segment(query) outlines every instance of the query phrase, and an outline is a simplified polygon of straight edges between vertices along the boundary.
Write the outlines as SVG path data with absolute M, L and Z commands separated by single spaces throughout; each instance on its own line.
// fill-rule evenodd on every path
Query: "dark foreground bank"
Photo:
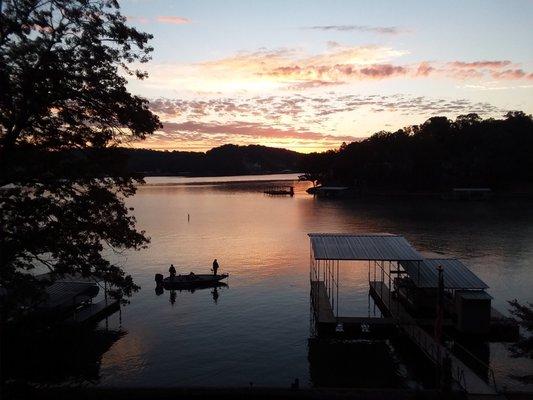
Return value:
M 465 398 L 462 394 L 440 393 L 436 391 L 414 391 L 390 389 L 295 389 L 257 387 L 247 388 L 205 388 L 201 387 L 165 388 L 138 388 L 134 389 L 120 388 L 35 388 L 24 386 L 11 386 L 5 391 L 6 399 L 20 400 L 27 399 L 59 400 L 82 399 L 144 400 L 148 399 L 153 400 L 176 399 L 204 399 L 208 398 L 219 399 L 363 399 L 367 400 L 390 399 L 406 400 L 411 399 L 460 399 Z

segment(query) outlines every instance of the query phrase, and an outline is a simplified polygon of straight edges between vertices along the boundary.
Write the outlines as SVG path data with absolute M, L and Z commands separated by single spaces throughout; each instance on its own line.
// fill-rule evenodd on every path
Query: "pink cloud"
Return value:
M 421 76 L 425 77 L 429 75 L 430 73 L 434 71 L 434 67 L 433 67 L 427 62 L 421 62 L 418 67 L 416 72 L 416 76 Z
M 253 122 L 237 121 L 226 123 L 200 122 L 194 121 L 187 121 L 182 123 L 164 122 L 162 131 L 167 134 L 175 134 L 190 133 L 216 135 L 232 135 L 247 136 L 262 139 L 289 139 L 312 140 L 336 140 L 340 142 L 345 141 L 352 141 L 356 139 L 351 136 L 338 136 L 320 133 L 308 130 L 300 130 L 292 127 L 286 128 L 279 128 L 274 126 Z
M 268 73 L 262 75 L 268 75 L 287 78 L 297 80 L 301 80 L 301 82 L 292 84 L 288 87 L 295 88 L 305 88 L 320 87 L 345 83 L 345 79 L 379 79 L 391 77 L 397 75 L 404 75 L 409 72 L 409 68 L 404 66 L 398 66 L 390 64 L 375 64 L 363 67 L 359 67 L 351 64 L 338 64 L 334 65 L 320 65 L 301 67 L 297 65 L 278 67 Z
M 149 19 L 144 17 L 128 16 L 127 17 L 127 21 L 133 23 L 145 24 L 149 23 Z
M 513 66 L 512 62 L 508 60 L 494 60 L 488 61 L 477 61 L 469 62 L 455 61 L 446 63 L 443 70 L 450 77 L 464 80 L 471 79 L 481 79 L 489 76 L 493 79 L 509 80 L 530 79 L 531 74 L 519 68 L 508 68 Z
M 374 65 L 360 69 L 359 71 L 362 75 L 377 79 L 388 78 L 397 75 L 404 75 L 409 71 L 404 67 L 400 66 L 396 66 L 389 64 L 382 64 L 380 65 Z
M 184 17 L 176 16 L 159 16 L 155 19 L 159 22 L 162 23 L 178 25 L 190 24 L 192 21 L 189 19 Z
M 495 79 L 513 80 L 516 79 L 533 79 L 533 73 L 527 73 L 521 69 L 505 69 L 507 70 L 497 71 L 492 71 L 491 76 Z
M 510 65 L 512 61 L 506 60 L 497 60 L 493 61 L 479 61 L 469 62 L 455 61 L 447 63 L 454 68 L 458 68 L 477 69 L 481 68 L 492 69 L 498 69 L 503 68 Z

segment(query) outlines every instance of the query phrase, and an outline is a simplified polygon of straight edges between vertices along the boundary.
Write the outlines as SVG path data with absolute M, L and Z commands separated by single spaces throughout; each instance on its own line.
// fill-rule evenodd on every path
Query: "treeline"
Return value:
M 358 187 L 362 191 L 387 190 L 412 192 L 417 191 L 446 191 L 456 187 L 488 187 L 497 191 L 514 191 L 531 190 L 533 181 L 533 118 L 529 115 L 518 111 L 507 113 L 503 119 L 482 119 L 476 114 L 461 115 L 454 121 L 444 117 L 432 117 L 422 124 L 409 127 L 392 132 L 381 131 L 362 141 L 342 145 L 340 150 L 309 154 L 303 159 L 302 170 L 313 180 L 322 184 L 339 184 Z
M 115 150 L 127 156 L 128 162 L 128 169 L 132 172 L 137 172 L 146 175 L 177 175 L 200 176 L 211 176 L 257 174 L 288 172 L 298 172 L 302 162 L 303 155 L 293 151 L 257 145 L 239 146 L 229 144 L 214 148 L 206 152 L 160 151 L 144 149 L 119 149 Z

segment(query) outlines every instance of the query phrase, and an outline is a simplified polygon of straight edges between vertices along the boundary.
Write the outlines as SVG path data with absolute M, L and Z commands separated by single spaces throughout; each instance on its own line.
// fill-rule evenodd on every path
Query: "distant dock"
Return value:
M 292 186 L 270 186 L 270 187 L 265 190 L 264 189 L 264 194 L 272 196 L 294 196 L 294 187 Z

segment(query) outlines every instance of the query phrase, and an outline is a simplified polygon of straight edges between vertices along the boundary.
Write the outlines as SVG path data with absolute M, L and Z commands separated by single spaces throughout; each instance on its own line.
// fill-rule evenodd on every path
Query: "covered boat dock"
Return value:
M 111 314 L 120 309 L 120 302 L 115 299 L 110 299 L 108 295 L 108 283 L 104 281 L 102 286 L 102 281 L 91 276 L 83 276 L 80 274 L 69 274 L 58 276 L 53 276 L 49 273 L 45 273 L 37 276 L 39 280 L 50 282 L 45 288 L 46 296 L 46 300 L 34 306 L 37 311 L 51 319 L 68 323 L 83 324 L 95 322 Z M 103 291 L 103 298 L 96 302 L 94 300 L 100 292 L 101 288 Z
M 423 257 L 401 236 L 389 234 L 365 234 L 351 235 L 345 234 L 309 233 L 311 244 L 310 276 L 311 286 L 311 300 L 315 317 L 314 321 L 317 332 L 332 332 L 336 329 L 338 322 L 344 325 L 357 324 L 378 328 L 395 323 L 392 319 L 368 318 L 343 316 L 339 316 L 338 310 L 339 302 L 339 266 L 341 261 L 368 261 L 368 278 L 371 289 L 379 290 L 381 295 L 385 295 L 382 287 L 377 285 L 377 281 L 384 282 L 387 278 L 390 288 L 392 275 L 399 267 L 392 264 L 404 261 L 419 263 L 423 261 Z
M 458 260 L 452 259 L 425 259 L 403 236 L 383 233 L 345 234 L 319 233 L 310 233 L 310 272 L 312 328 L 312 335 L 334 338 L 337 333 L 352 330 L 354 325 L 370 330 L 383 331 L 383 327 L 396 330 L 409 338 L 436 367 L 438 371 L 448 370 L 456 387 L 469 393 L 496 395 L 494 375 L 490 368 L 486 366 L 488 373 L 484 378 L 480 377 L 443 344 L 440 334 L 433 336 L 423 328 L 421 322 L 425 320 L 431 326 L 443 326 L 444 321 L 434 315 L 416 315 L 404 300 L 409 299 L 418 305 L 422 297 L 415 298 L 409 297 L 409 287 L 426 290 L 434 294 L 436 302 L 439 287 L 439 266 L 441 272 L 450 269 L 450 273 L 444 273 L 444 286 L 454 293 L 468 292 L 465 297 L 485 298 L 487 285 Z M 368 271 L 369 293 L 382 312 L 383 318 L 371 318 L 339 315 L 339 270 L 341 263 L 350 261 L 368 261 Z M 435 312 L 435 302 L 432 307 Z

